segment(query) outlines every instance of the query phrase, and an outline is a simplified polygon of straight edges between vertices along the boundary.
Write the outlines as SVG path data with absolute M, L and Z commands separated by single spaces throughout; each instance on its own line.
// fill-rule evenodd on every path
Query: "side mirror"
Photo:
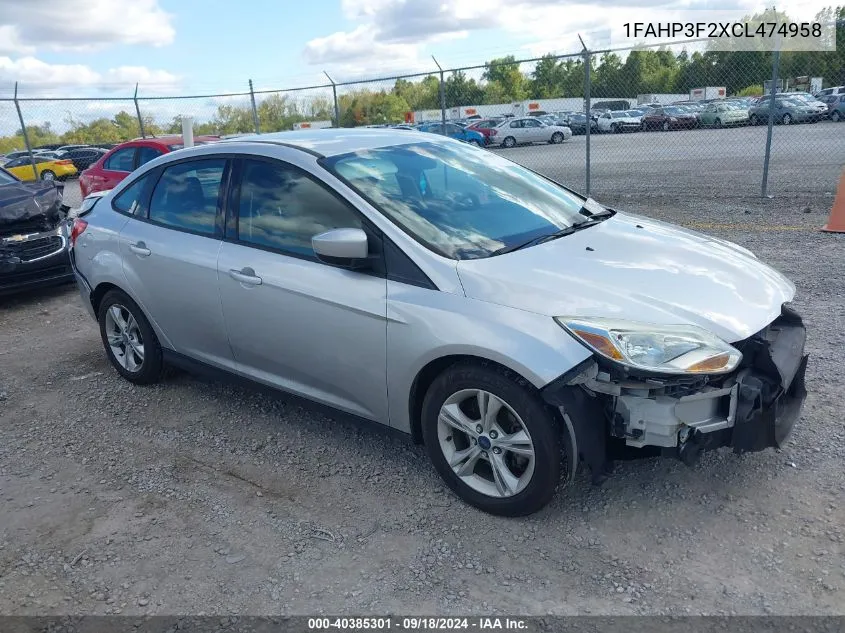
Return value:
M 368 267 L 368 242 L 366 233 L 360 228 L 340 228 L 327 231 L 312 237 L 312 247 L 318 259 L 326 264 L 351 269 L 360 269 Z

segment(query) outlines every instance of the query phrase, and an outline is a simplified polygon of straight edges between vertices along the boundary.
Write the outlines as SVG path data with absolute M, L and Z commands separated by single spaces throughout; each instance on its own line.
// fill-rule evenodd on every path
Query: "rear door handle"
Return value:
M 142 241 L 140 241 L 135 244 L 131 244 L 129 247 L 132 252 L 142 257 L 147 257 L 151 255 L 151 250 L 145 246 L 147 245 Z
M 232 278 L 240 283 L 253 286 L 262 284 L 262 278 L 256 275 L 254 270 L 250 267 L 246 267 L 241 270 L 230 269 L 229 274 Z

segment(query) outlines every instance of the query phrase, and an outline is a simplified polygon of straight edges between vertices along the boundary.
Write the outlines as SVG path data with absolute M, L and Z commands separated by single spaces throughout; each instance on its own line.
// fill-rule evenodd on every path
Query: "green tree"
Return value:
M 444 91 L 445 103 L 447 108 L 481 104 L 484 98 L 484 89 L 476 83 L 475 79 L 468 79 L 463 71 L 456 71 L 448 75 L 444 83 Z
M 563 66 L 552 54 L 546 54 L 536 64 L 532 74 L 533 78 L 531 89 L 531 93 L 534 98 L 552 98 L 565 96 L 563 91 L 565 70 Z
M 519 64 L 515 60 L 514 56 L 510 55 L 502 58 L 494 59 L 486 63 L 482 78 L 488 82 L 498 84 L 504 92 L 508 100 L 519 101 L 528 98 L 528 82 L 525 76 L 521 73 Z

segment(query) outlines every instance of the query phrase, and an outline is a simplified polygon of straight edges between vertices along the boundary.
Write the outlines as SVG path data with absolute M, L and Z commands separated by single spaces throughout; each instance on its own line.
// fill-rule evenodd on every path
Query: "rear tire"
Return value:
M 786 125 L 790 125 L 793 121 L 791 116 L 787 113 L 785 114 L 784 114 L 781 120 L 782 124 Z
M 664 132 L 668 132 L 670 130 L 670 126 L 668 121 L 664 121 L 662 125 L 662 129 Z
M 752 114 L 750 117 L 749 121 L 752 126 L 756 126 L 759 124 L 759 120 L 756 114 Z
M 561 430 L 552 414 L 529 384 L 523 379 L 504 369 L 471 362 L 456 364 L 444 371 L 431 385 L 423 401 L 421 423 L 425 446 L 435 468 L 449 487 L 464 501 L 488 513 L 504 516 L 522 516 L 538 511 L 550 501 L 561 479 Z M 492 413 L 488 416 L 482 415 L 481 402 Z
M 503 147 L 510 148 L 514 147 L 516 144 L 516 140 L 513 136 L 509 136 L 504 139 L 502 143 Z
M 841 118 L 841 116 L 837 110 L 834 110 L 832 114 L 830 115 L 830 119 L 835 122 L 838 122 Z
M 40 179 L 46 181 L 56 181 L 56 175 L 53 171 L 49 170 L 43 170 L 40 175 Z
M 122 291 L 115 289 L 106 293 L 99 306 L 98 315 L 101 337 L 108 358 L 117 371 L 126 379 L 136 384 L 149 384 L 158 381 L 162 374 L 163 362 L 161 347 L 149 322 L 137 304 Z
M 719 128 L 723 127 L 722 126 L 722 123 L 720 119 L 718 117 L 714 122 L 714 127 Z

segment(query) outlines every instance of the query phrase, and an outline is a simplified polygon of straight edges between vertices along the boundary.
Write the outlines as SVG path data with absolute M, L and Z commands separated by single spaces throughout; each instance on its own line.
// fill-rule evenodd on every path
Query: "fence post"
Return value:
M 26 149 L 28 153 L 33 172 L 34 179 L 38 181 L 38 174 L 27 132 L 24 120 L 17 96 L 18 90 L 18 82 L 15 82 L 14 97 L 14 101 L 19 119 Z
M 778 46 L 774 52 L 773 59 L 772 82 L 770 93 L 767 137 L 765 151 L 763 169 L 762 187 L 761 196 L 767 198 L 768 177 L 770 158 L 773 130 L 775 106 L 775 96 L 777 92 L 777 87 L 779 71 L 780 47 Z
M 586 145 L 585 162 L 585 191 L 588 196 L 590 195 L 591 179 L 591 140 L 591 88 L 591 55 L 583 41 L 579 35 L 583 48 L 583 53 L 585 68 L 584 100 L 585 106 L 585 141 Z
M 444 72 L 442 68 L 433 55 L 432 58 L 437 66 L 439 70 L 440 81 L 439 82 L 439 91 L 441 110 L 441 123 L 445 126 L 446 120 L 446 106 L 445 95 L 444 76 Z
M 142 138 L 146 138 L 143 120 L 141 114 L 138 101 L 138 84 L 137 82 L 133 99 L 139 124 L 139 128 Z
M 256 134 L 260 134 L 260 125 L 256 105 L 252 80 L 249 78 L 249 86 L 252 112 L 255 131 Z
M 325 76 L 327 77 L 330 82 L 332 86 L 333 95 L 334 111 L 334 127 L 340 128 L 339 112 L 338 101 L 337 96 L 336 85 L 332 78 L 324 71 Z

